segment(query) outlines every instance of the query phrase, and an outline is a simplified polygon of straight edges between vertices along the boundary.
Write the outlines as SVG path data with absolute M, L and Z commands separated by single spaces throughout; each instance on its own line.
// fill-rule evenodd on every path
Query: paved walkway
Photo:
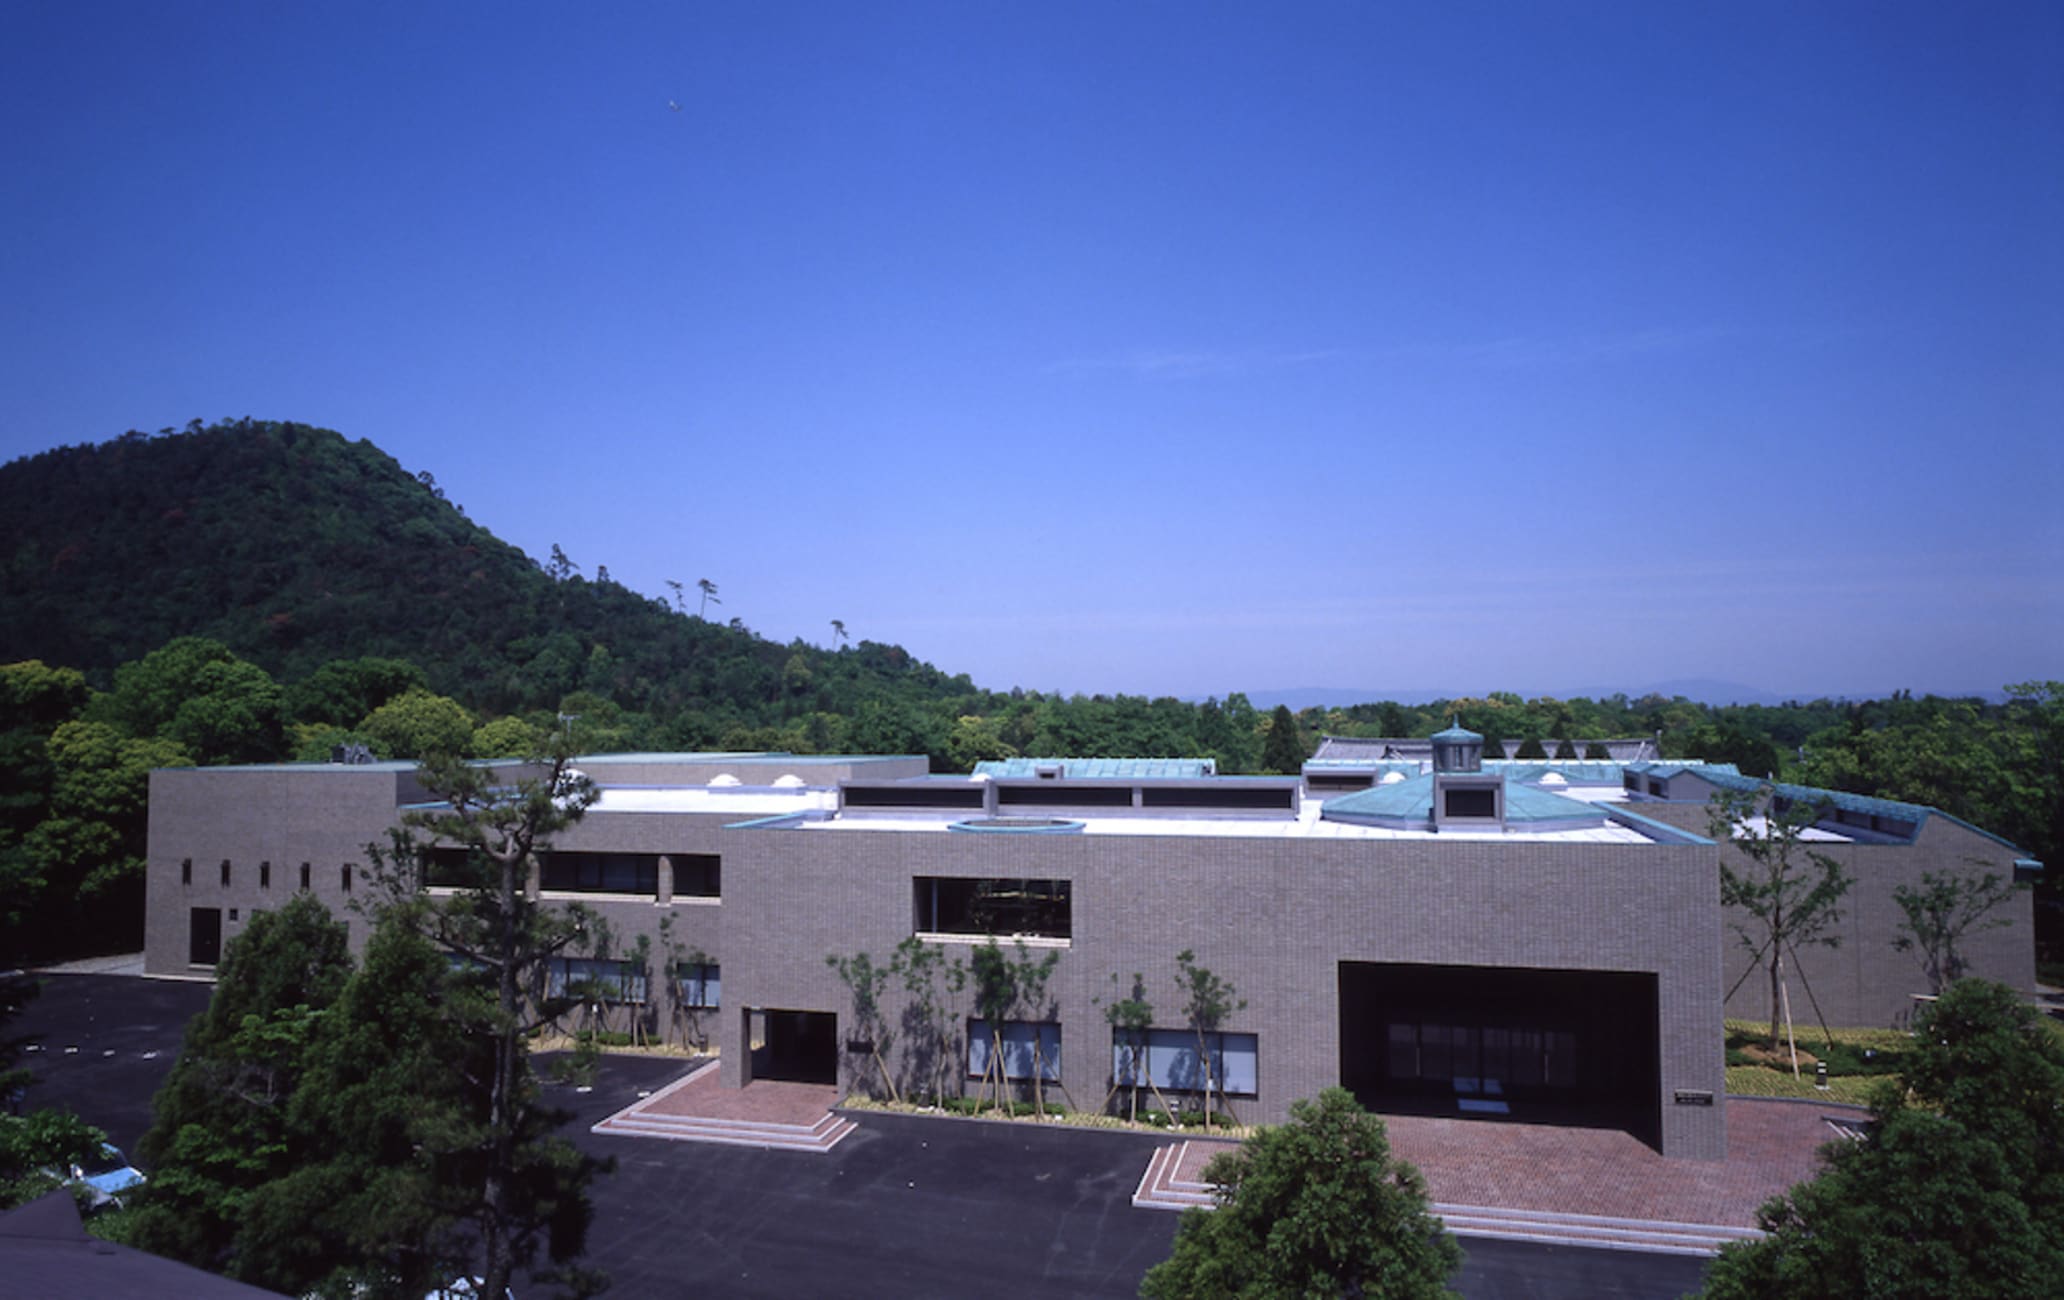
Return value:
M 1818 1148 L 1845 1135 L 1830 1121 L 1855 1123 L 1863 1113 L 1843 1106 L 1766 1099 L 1730 1098 L 1726 1100 L 1729 1148 L 1725 1161 L 1667 1159 L 1625 1132 L 1413 1116 L 1385 1116 L 1394 1153 L 1422 1170 L 1435 1203 L 1637 1220 L 1752 1227 L 1760 1204 L 1815 1174 Z M 1198 1181 L 1209 1158 L 1233 1144 L 1192 1140 L 1175 1175 L 1185 1182 Z
M 684 1080 L 658 1092 L 636 1109 L 640 1114 L 678 1116 L 766 1124 L 811 1125 L 824 1116 L 839 1100 L 836 1086 L 759 1080 L 742 1089 L 727 1089 L 720 1086 L 716 1062 L 695 1068 Z
M 600 1121 L 590 1129 L 594 1133 L 817 1153 L 828 1152 L 855 1129 L 854 1122 L 830 1111 L 837 1094 L 832 1086 L 763 1081 L 737 1091 L 720 1087 L 717 1062 L 711 1061 Z
M 1419 1116 L 1385 1116 L 1394 1153 L 1423 1171 L 1433 1202 L 1458 1213 L 1485 1211 L 1751 1229 L 1758 1206 L 1817 1172 L 1817 1150 L 1863 1117 L 1861 1111 L 1837 1105 L 1767 1099 L 1727 1098 L 1729 1156 L 1719 1161 L 1665 1158 L 1629 1134 L 1613 1130 Z M 761 1081 L 739 1090 L 720 1088 L 715 1063 L 708 1063 L 595 1127 L 597 1132 L 637 1133 L 687 1140 L 723 1140 L 744 1136 L 813 1130 L 808 1141 L 816 1149 L 827 1149 L 825 1123 L 839 1096 L 833 1086 Z M 1160 1184 L 1190 1204 L 1179 1187 L 1205 1193 L 1201 1173 L 1212 1156 L 1234 1144 L 1193 1138 L 1158 1155 L 1144 1182 Z

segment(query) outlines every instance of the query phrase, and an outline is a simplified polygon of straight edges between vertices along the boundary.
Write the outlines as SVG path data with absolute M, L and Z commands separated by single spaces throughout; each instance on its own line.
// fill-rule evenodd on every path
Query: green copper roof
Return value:
M 1484 736 L 1479 734 L 1460 726 L 1458 722 L 1449 728 L 1433 734 L 1431 740 L 1438 742 L 1483 742 Z
M 1412 829 L 1432 823 L 1435 775 L 1427 774 L 1401 782 L 1381 785 L 1326 801 L 1321 812 L 1322 819 L 1390 824 Z M 1587 803 L 1507 780 L 1504 784 L 1506 826 L 1553 829 L 1553 823 L 1564 822 L 1594 825 L 1604 821 L 1604 812 Z
M 2006 838 L 1931 806 L 1783 782 L 1775 782 L 1744 776 L 1733 765 L 1667 764 L 1631 764 L 1628 768 L 1666 777 L 1685 772 L 1716 787 L 1739 793 L 1753 793 L 1768 785 L 1779 798 L 1814 806 L 1825 806 L 1861 815 L 1875 816 L 1913 823 L 1917 840 L 1922 824 L 1930 817 L 1939 817 L 2018 853 L 2021 849 Z
M 1215 760 L 1206 758 L 1074 758 L 1064 759 L 1019 757 L 1010 759 L 981 761 L 975 765 L 974 774 L 997 778 L 1032 778 L 1040 775 L 1039 769 L 1059 767 L 1065 779 L 1120 779 L 1149 778 L 1185 779 L 1215 775 Z

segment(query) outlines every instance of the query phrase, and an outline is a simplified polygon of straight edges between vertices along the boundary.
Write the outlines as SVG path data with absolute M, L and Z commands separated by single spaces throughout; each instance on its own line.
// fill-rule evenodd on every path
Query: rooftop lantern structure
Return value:
M 1431 737 L 1433 754 L 1433 770 L 1437 773 L 1478 773 L 1482 771 L 1484 737 L 1459 725 L 1458 719 L 1447 729 L 1436 733 Z

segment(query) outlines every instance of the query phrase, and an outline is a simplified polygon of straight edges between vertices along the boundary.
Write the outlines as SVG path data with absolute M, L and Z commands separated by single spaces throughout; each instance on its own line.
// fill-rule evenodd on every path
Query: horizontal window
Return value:
M 1178 786 L 1162 788 L 1149 786 L 1142 789 L 1142 805 L 1149 808 L 1157 807 L 1265 811 L 1289 811 L 1295 806 L 1295 792 L 1288 788 L 1225 786 Z M 1364 777 L 1357 784 L 1365 787 L 1370 782 Z
M 1061 1027 L 1058 1023 L 1008 1021 L 996 1026 L 994 1032 L 988 1022 L 971 1019 L 968 1026 L 968 1078 L 975 1079 L 990 1075 L 992 1055 L 1000 1045 L 1003 1077 L 1007 1080 L 1032 1080 L 1036 1071 L 1044 1081 L 1058 1081 L 1061 1068 Z
M 1420 1080 L 1452 1085 L 1458 1092 L 1502 1094 L 1516 1088 L 1574 1088 L 1578 1081 L 1576 1036 L 1572 1032 L 1518 1027 L 1392 1022 L 1388 1027 L 1388 1070 L 1392 1081 Z
M 1163 1090 L 1201 1092 L 1205 1085 L 1197 1033 L 1186 1029 L 1148 1029 L 1136 1038 L 1130 1030 L 1113 1029 L 1113 1078 L 1119 1087 L 1155 1085 Z M 1258 1034 L 1214 1032 L 1204 1036 L 1214 1088 L 1233 1096 L 1256 1096 L 1258 1091 Z
M 540 864 L 540 888 L 552 891 L 621 893 L 656 896 L 658 889 L 658 856 L 650 854 L 583 852 L 554 852 L 544 855 Z
M 679 963 L 676 967 L 677 987 L 682 1006 L 695 1009 L 714 1009 L 720 1007 L 721 978 L 719 965 L 715 963 Z
M 421 857 L 423 881 L 425 887 L 466 888 L 484 884 L 486 877 L 485 859 L 476 861 L 468 848 L 437 847 L 428 850 Z
M 678 897 L 697 897 L 716 898 L 721 896 L 721 856 L 716 854 L 671 854 L 670 859 L 673 866 L 673 894 Z
M 1133 803 L 1133 790 L 1129 787 L 1060 784 L 1047 786 L 1006 786 L 998 789 L 998 806 L 1087 807 L 1109 807 L 1130 808 Z
M 1063 939 L 1071 938 L 1071 887 L 1069 881 L 1040 879 L 976 879 L 945 877 L 915 877 L 914 884 L 915 931 L 922 933 L 1011 936 L 1018 935 Z
M 608 1002 L 642 1003 L 646 998 L 646 980 L 644 972 L 628 961 L 584 958 L 553 958 L 547 968 L 547 996 L 555 998 L 572 998 Z
M 1465 788 L 1446 789 L 1444 793 L 1443 816 L 1450 818 L 1495 818 L 1497 814 L 1497 792 L 1490 788 Z
M 985 792 L 980 785 L 950 785 L 921 783 L 907 786 L 890 785 L 882 786 L 846 785 L 841 796 L 843 805 L 848 808 L 916 808 L 979 809 L 984 807 Z

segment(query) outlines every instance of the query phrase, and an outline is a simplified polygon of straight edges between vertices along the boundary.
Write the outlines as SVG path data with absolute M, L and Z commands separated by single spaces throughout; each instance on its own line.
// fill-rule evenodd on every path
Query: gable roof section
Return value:
M 1931 806 L 1783 782 L 1771 782 L 1743 776 L 1730 765 L 1688 765 L 1678 768 L 1721 789 L 1739 793 L 1754 793 L 1768 784 L 1778 797 L 1811 805 L 1824 805 L 1858 814 L 1914 822 L 1916 839 L 1927 819 L 1935 816 L 1970 831 L 2018 854 L 2024 851 L 2005 838 L 1954 815 Z

